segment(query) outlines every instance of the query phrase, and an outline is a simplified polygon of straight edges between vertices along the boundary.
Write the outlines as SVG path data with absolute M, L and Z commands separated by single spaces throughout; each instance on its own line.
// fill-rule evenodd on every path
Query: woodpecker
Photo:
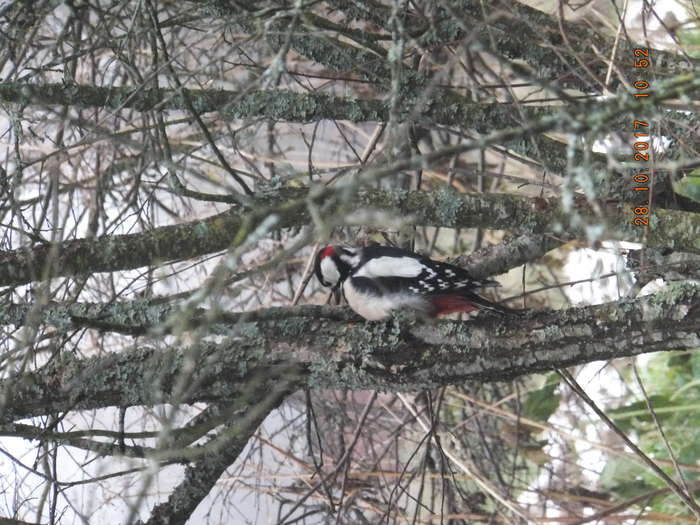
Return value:
M 370 321 L 387 319 L 394 310 L 410 309 L 431 317 L 458 312 L 468 312 L 481 308 L 504 314 L 519 314 L 519 311 L 496 304 L 476 294 L 475 290 L 499 284 L 493 280 L 474 280 L 466 270 L 446 263 L 438 262 L 404 249 L 384 246 L 355 247 L 332 245 L 321 248 L 315 257 L 315 275 L 323 286 L 332 288 L 334 292 L 341 289 L 350 307 L 361 316 Z

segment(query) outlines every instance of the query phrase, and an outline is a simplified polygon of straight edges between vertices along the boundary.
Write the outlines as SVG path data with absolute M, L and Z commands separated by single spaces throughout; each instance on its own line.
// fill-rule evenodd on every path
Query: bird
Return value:
M 314 263 L 314 273 L 321 284 L 335 292 L 341 290 L 349 306 L 366 320 L 377 321 L 389 318 L 394 310 L 412 310 L 423 316 L 432 317 L 459 312 L 469 312 L 479 309 L 486 309 L 506 315 L 519 315 L 523 312 L 497 304 L 478 295 L 475 291 L 488 287 L 499 286 L 494 280 L 475 280 L 465 269 L 449 264 L 436 261 L 408 250 L 390 246 L 378 246 L 356 247 L 341 245 L 329 245 L 323 247 L 317 252 Z

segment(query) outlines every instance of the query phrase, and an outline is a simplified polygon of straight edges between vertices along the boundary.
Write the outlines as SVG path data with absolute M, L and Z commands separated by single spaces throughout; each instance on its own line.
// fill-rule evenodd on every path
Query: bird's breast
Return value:
M 350 307 L 357 313 L 366 319 L 372 321 L 382 320 L 388 318 L 393 310 L 406 309 L 422 311 L 426 311 L 430 309 L 430 303 L 423 298 L 415 294 L 393 293 L 384 295 L 374 293 L 370 290 L 365 290 L 358 286 L 353 282 L 353 278 L 348 278 L 343 285 L 343 291 L 346 299 Z

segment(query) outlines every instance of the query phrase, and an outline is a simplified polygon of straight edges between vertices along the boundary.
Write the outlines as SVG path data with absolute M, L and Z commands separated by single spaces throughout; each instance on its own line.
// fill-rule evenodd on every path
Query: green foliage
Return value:
M 665 434 L 667 446 L 659 431 L 645 399 L 641 395 L 633 396 L 622 406 L 605 411 L 621 429 L 636 441 L 638 445 L 649 457 L 658 462 L 670 476 L 677 480 L 678 476 L 671 466 L 670 446 L 679 464 L 692 467 L 682 469 L 685 480 L 690 483 L 698 479 L 700 472 L 695 468 L 700 462 L 700 442 L 697 438 L 697 430 L 700 426 L 700 355 L 693 353 L 676 354 L 658 353 L 651 358 L 646 365 L 640 368 L 640 374 L 658 422 Z M 666 486 L 650 470 L 632 459 L 618 456 L 609 456 L 599 481 L 603 487 L 618 494 L 622 498 L 629 498 Z M 670 496 L 649 502 L 656 511 L 669 513 L 678 512 L 687 513 L 686 509 L 679 508 L 677 498 Z M 636 384 L 636 380 L 631 376 L 629 384 Z
M 555 393 L 559 385 L 560 378 L 557 373 L 554 372 L 547 374 L 544 386 L 527 394 L 522 408 L 523 416 L 530 419 L 542 422 L 546 422 L 549 418 L 557 409 L 560 403 L 560 395 Z
M 672 183 L 674 191 L 678 194 L 686 197 L 697 202 L 700 202 L 700 170 L 694 170 L 690 175 Z
M 700 54 L 698 50 L 700 47 L 700 30 L 696 27 L 686 27 L 680 29 L 677 33 L 677 35 L 680 40 L 686 47 L 686 52 L 692 57 L 697 58 Z
M 607 410 L 607 414 L 623 431 L 627 432 L 637 430 L 643 425 L 653 424 L 652 416 L 648 409 L 647 400 L 640 400 L 631 402 L 615 409 L 611 409 Z M 686 408 L 682 403 L 678 403 L 671 399 L 670 395 L 649 395 L 649 402 L 653 408 L 659 421 L 664 423 L 672 419 L 673 413 Z
M 599 480 L 600 485 L 604 488 L 613 491 L 622 499 L 630 499 L 656 488 L 648 479 L 648 469 L 633 460 L 624 457 L 614 456 L 609 459 L 604 468 Z

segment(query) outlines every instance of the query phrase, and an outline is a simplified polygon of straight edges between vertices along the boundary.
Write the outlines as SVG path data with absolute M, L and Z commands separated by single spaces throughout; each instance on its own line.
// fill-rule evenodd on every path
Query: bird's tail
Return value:
M 458 295 L 453 295 L 437 296 L 430 298 L 434 309 L 431 316 L 440 316 L 455 313 L 465 313 L 480 309 L 485 309 L 496 312 L 503 315 L 522 315 L 524 311 L 510 308 L 490 301 L 472 292 L 465 292 Z
M 481 309 L 484 309 L 492 311 L 505 315 L 515 315 L 517 316 L 525 314 L 525 310 L 511 308 L 491 301 L 472 292 L 468 292 L 461 295 L 466 299 L 466 300 Z

